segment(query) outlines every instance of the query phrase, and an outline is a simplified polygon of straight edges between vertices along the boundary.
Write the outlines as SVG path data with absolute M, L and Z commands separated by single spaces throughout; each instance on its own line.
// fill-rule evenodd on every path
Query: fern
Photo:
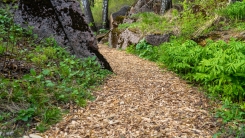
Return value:
M 245 63 L 245 44 L 239 41 L 233 39 L 228 43 L 221 41 L 216 41 L 216 42 L 209 40 L 206 46 L 202 47 L 190 40 L 182 41 L 173 40 L 169 43 L 162 44 L 159 51 L 160 55 L 159 61 L 163 62 L 168 68 L 180 74 L 184 75 L 184 78 L 201 83 L 211 93 L 215 95 L 220 95 L 224 99 L 228 99 L 234 102 L 244 102 L 245 98 Z

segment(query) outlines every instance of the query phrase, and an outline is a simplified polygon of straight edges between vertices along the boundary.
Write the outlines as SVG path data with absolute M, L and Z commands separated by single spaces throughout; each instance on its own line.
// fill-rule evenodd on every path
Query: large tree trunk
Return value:
M 109 0 L 103 0 L 103 5 L 102 20 L 102 28 L 104 29 L 109 28 L 108 12 L 108 4 Z
M 161 10 L 160 13 L 163 14 L 168 10 L 171 8 L 172 8 L 172 0 L 162 0 L 161 6 Z
M 89 1 L 90 0 L 81 0 L 83 6 L 84 14 L 85 12 L 86 21 L 89 25 L 91 27 L 92 31 L 96 32 L 97 31 L 94 21 L 90 6 Z

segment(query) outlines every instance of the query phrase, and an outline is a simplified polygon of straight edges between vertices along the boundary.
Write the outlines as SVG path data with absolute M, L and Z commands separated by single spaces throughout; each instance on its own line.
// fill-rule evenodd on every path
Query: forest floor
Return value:
M 160 68 L 154 63 L 140 58 L 122 51 L 110 48 L 105 45 L 100 45 L 100 51 L 105 57 L 111 65 L 114 71 L 115 75 L 112 75 L 94 94 L 96 98 L 94 101 L 89 102 L 86 108 L 74 107 L 69 114 L 64 117 L 62 121 L 54 126 L 43 134 L 40 134 L 44 137 L 65 137 L 69 138 L 92 137 L 115 137 L 119 138 L 140 137 L 206 137 L 204 138 L 211 137 L 218 129 L 219 121 L 212 116 L 211 112 L 212 106 L 203 93 L 202 93 L 196 88 L 189 85 L 173 73 L 169 71 Z

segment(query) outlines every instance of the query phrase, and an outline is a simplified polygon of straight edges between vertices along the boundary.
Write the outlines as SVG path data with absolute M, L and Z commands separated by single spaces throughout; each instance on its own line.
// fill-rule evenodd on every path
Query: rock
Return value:
M 126 15 L 130 8 L 130 6 L 123 6 L 120 10 L 111 14 L 110 19 L 110 28 L 114 28 L 113 24 L 114 25 L 116 25 L 116 26 L 121 23 L 123 22 L 124 16 L 126 16 Z
M 109 33 L 109 39 L 108 37 L 109 47 L 111 47 L 116 48 L 118 44 L 118 38 L 121 33 L 121 31 L 117 28 L 119 24 L 123 23 L 123 21 L 127 13 L 130 8 L 129 6 L 123 6 L 120 10 L 116 12 L 111 14 L 110 19 L 110 27 L 111 29 Z
M 168 42 L 170 38 L 170 34 L 152 34 L 154 35 L 149 35 L 145 36 L 145 38 L 146 42 L 154 46 L 157 46 L 161 44 L 161 43 Z
M 100 34 L 97 35 L 96 38 L 98 42 L 98 43 L 103 44 L 108 42 L 108 38 L 109 32 L 108 33 L 104 33 Z
M 99 53 L 96 39 L 88 25 L 85 21 L 85 17 L 81 10 L 79 2 L 75 0 L 31 0 L 33 1 L 27 0 L 20 0 L 18 4 L 18 9 L 16 10 L 14 19 L 15 23 L 19 24 L 26 29 L 29 26 L 33 26 L 33 32 L 39 35 L 40 38 L 53 36 L 60 46 L 67 48 L 70 53 L 75 55 L 79 58 L 84 58 L 93 56 L 97 56 L 98 60 L 104 68 L 109 69 L 107 70 L 112 70 L 109 64 L 103 56 Z
M 126 49 L 128 45 L 129 46 L 132 45 L 136 45 L 141 39 L 142 37 L 140 33 L 141 32 L 139 32 L 135 30 L 134 31 L 129 29 L 127 29 L 125 30 L 119 34 L 117 42 L 116 48 Z
M 129 10 L 130 8 L 131 7 L 127 5 L 125 6 L 124 6 L 118 11 L 111 14 L 112 18 L 114 19 L 119 16 L 125 16 Z
M 132 14 L 136 14 L 140 12 L 154 12 L 158 14 L 160 13 L 161 7 L 161 0 L 138 0 L 136 4 L 133 6 L 131 8 L 128 14 L 130 17 Z
M 118 41 L 118 37 L 120 34 L 121 33 L 119 29 L 117 28 L 112 28 L 109 34 L 108 43 L 109 41 L 109 47 L 116 48 L 117 46 Z
M 40 136 L 35 134 L 30 134 L 29 137 L 32 138 L 44 138 Z

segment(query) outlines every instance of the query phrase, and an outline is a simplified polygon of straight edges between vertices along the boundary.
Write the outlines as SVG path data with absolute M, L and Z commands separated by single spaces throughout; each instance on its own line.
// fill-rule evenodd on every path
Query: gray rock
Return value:
M 114 19 L 119 16 L 125 16 L 129 10 L 130 8 L 130 6 L 126 5 L 122 7 L 119 11 L 112 13 L 112 18 Z
M 128 5 L 124 6 L 118 11 L 111 14 L 110 19 L 110 28 L 114 28 L 117 27 L 118 24 L 122 23 L 124 18 L 127 14 L 128 10 L 129 12 L 130 6 L 126 6 Z
M 152 34 L 154 35 L 149 35 L 145 36 L 145 38 L 146 42 L 154 46 L 157 46 L 161 44 L 161 43 L 168 42 L 170 38 L 170 34 Z
M 70 53 L 75 55 L 79 58 L 84 58 L 93 56 L 97 56 L 99 61 L 103 67 L 109 70 L 112 70 L 109 64 L 103 56 L 99 53 L 96 39 L 87 23 L 85 21 L 85 17 L 81 10 L 79 2 L 75 0 L 31 0 L 33 1 L 27 0 L 20 0 L 18 5 L 18 9 L 15 13 L 14 21 L 18 24 L 25 28 L 29 26 L 34 26 L 33 32 L 39 35 L 40 38 L 53 36 L 57 40 L 58 44 L 66 48 Z
M 153 12 L 158 14 L 159 12 L 160 14 L 161 6 L 161 0 L 138 0 L 136 4 L 133 6 L 131 8 L 128 14 L 129 16 L 133 14 L 136 14 L 140 12 Z
M 117 43 L 116 48 L 119 48 L 123 49 L 123 50 L 127 48 L 128 47 L 126 46 L 135 45 L 140 41 L 142 37 L 140 32 L 129 30 L 131 29 L 127 29 L 125 30 L 119 35 Z

